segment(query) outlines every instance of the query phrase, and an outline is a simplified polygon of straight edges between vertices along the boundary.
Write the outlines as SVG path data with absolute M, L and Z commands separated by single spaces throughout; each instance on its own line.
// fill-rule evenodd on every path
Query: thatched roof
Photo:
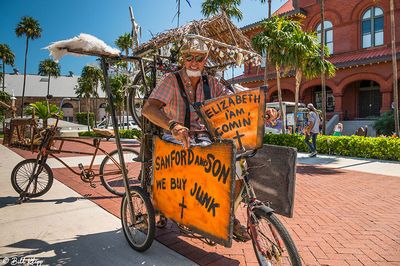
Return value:
M 261 57 L 254 51 L 248 38 L 229 20 L 224 13 L 208 19 L 204 19 L 197 21 L 193 21 L 181 27 L 169 30 L 159 34 L 147 42 L 139 46 L 133 53 L 137 56 L 144 56 L 149 53 L 153 52 L 162 47 L 175 42 L 181 45 L 185 38 L 201 38 L 207 43 L 210 49 L 209 59 L 210 59 L 209 65 L 214 66 L 226 66 L 235 63 L 240 65 L 245 61 L 250 61 L 257 66 L 261 62 Z

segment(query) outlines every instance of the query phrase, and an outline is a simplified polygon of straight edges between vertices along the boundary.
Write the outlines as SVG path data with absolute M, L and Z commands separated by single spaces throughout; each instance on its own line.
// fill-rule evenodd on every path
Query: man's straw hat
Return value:
M 192 39 L 188 39 L 181 49 L 182 54 L 189 53 L 199 53 L 208 54 L 209 50 L 207 46 L 204 41 L 203 41 L 199 39 L 190 38 Z

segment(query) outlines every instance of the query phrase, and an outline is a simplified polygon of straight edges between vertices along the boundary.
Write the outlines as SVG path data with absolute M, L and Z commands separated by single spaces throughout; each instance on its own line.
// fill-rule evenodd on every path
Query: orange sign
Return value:
M 230 247 L 231 243 L 233 216 L 233 191 L 235 171 L 234 164 L 235 160 L 234 143 L 230 140 L 225 140 L 221 143 L 215 143 L 206 147 L 193 147 L 187 150 L 180 145 L 164 141 L 154 136 L 153 167 L 153 193 L 152 197 L 154 206 L 167 217 L 223 245 Z
M 226 139 L 234 139 L 237 147 L 239 151 L 246 150 L 250 150 L 262 147 L 264 132 L 265 93 L 263 89 L 258 88 L 241 92 L 231 95 L 224 96 L 219 98 L 206 101 L 204 105 L 200 106 L 199 110 L 202 114 L 207 126 L 213 137 L 220 137 Z

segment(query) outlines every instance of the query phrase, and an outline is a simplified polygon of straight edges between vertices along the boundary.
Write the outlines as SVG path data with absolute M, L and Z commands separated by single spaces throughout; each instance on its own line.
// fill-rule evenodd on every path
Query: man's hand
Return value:
M 174 128 L 171 131 L 173 137 L 177 140 L 182 142 L 184 146 L 185 149 L 188 149 L 190 146 L 190 140 L 189 133 L 189 129 L 179 124 L 176 124 Z

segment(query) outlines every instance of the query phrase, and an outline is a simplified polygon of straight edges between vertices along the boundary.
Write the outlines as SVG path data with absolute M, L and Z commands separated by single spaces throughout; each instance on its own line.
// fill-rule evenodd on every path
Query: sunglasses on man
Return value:
M 203 55 L 192 55 L 190 54 L 185 56 L 185 60 L 188 62 L 192 62 L 193 60 L 199 63 L 203 61 L 205 58 L 205 56 Z

